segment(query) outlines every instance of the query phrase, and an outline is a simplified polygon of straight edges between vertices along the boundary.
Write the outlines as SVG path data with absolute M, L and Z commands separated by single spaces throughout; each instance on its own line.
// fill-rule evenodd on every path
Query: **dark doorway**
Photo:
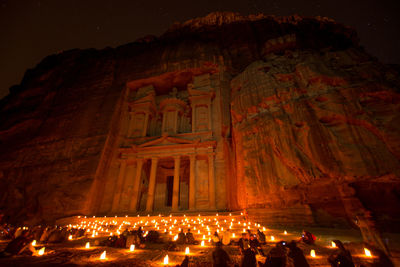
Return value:
M 167 202 L 166 206 L 171 207 L 172 205 L 173 186 L 173 182 L 174 176 L 167 176 Z

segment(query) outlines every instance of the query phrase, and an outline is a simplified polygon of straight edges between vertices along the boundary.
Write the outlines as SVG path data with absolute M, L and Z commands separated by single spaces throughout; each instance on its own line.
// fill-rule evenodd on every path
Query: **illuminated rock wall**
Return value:
M 250 214 L 272 222 L 286 222 L 325 225 L 344 224 L 351 221 L 357 212 L 372 211 L 376 220 L 391 229 L 400 221 L 396 207 L 400 205 L 399 166 L 400 149 L 399 130 L 399 74 L 393 69 L 378 62 L 359 47 L 355 31 L 326 18 L 277 17 L 260 15 L 247 17 L 232 13 L 213 13 L 205 17 L 175 25 L 160 37 L 147 37 L 117 48 L 98 50 L 73 50 L 47 57 L 35 69 L 27 71 L 20 85 L 11 88 L 10 94 L 0 101 L 0 211 L 16 222 L 28 221 L 34 223 L 77 214 L 110 213 L 115 184 L 119 171 L 119 148 L 124 145 L 123 137 L 127 130 L 128 121 L 124 114 L 130 96 L 126 85 L 131 81 L 150 81 L 161 92 L 176 85 L 181 92 L 194 76 L 212 72 L 217 90 L 213 105 L 213 138 L 217 143 L 215 161 L 216 200 L 218 209 L 248 209 Z M 126 182 L 127 189 L 121 196 L 121 205 L 127 207 L 132 183 Z M 196 172 L 207 175 L 206 160 L 201 159 Z M 126 169 L 131 176 L 137 171 L 133 164 Z M 150 172 L 150 166 L 144 165 L 143 178 Z M 199 196 L 208 189 L 199 183 Z M 183 128 L 190 130 L 187 121 Z M 141 210 L 147 204 L 140 202 Z

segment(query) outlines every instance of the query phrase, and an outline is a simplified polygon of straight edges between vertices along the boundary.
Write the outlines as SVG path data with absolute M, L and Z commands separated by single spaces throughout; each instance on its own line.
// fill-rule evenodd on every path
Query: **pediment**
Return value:
M 179 138 L 173 137 L 166 135 L 164 136 L 163 136 L 154 140 L 149 141 L 144 143 L 140 145 L 137 146 L 141 148 L 147 147 L 164 146 L 174 145 L 189 144 L 195 144 L 199 142 L 199 140 L 190 140 Z

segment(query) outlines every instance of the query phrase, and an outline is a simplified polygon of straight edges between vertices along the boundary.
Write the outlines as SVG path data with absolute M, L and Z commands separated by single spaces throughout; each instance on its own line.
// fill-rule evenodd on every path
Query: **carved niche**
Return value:
M 129 106 L 130 120 L 128 130 L 128 137 L 142 137 L 147 135 L 149 126 L 151 120 L 155 118 L 156 111 L 155 104 L 155 91 L 153 86 L 150 85 L 145 87 L 139 88 L 133 101 L 129 102 Z

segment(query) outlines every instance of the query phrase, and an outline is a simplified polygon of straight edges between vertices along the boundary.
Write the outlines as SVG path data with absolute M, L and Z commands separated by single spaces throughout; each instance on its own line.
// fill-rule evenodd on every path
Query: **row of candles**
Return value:
M 93 238 L 97 237 L 100 233 L 102 236 L 107 235 L 121 234 L 126 229 L 141 227 L 146 230 L 143 235 L 146 236 L 150 230 L 160 231 L 167 235 L 171 235 L 175 241 L 178 239 L 178 234 L 184 227 L 192 229 L 194 235 L 201 238 L 200 246 L 205 248 L 205 241 L 211 242 L 211 226 L 218 233 L 222 232 L 227 229 L 232 230 L 231 239 L 237 238 L 235 231 L 238 233 L 240 228 L 244 234 L 249 230 L 262 229 L 263 233 L 268 230 L 259 224 L 248 221 L 240 221 L 230 214 L 227 216 L 207 216 L 203 217 L 199 214 L 198 216 L 190 217 L 183 216 L 181 219 L 172 217 L 172 214 L 168 217 L 161 217 L 161 215 L 152 217 L 148 215 L 146 219 L 142 217 L 130 217 L 130 220 L 121 220 L 121 217 L 115 217 L 98 219 L 92 218 L 92 220 L 78 216 L 80 222 L 74 225 L 70 224 L 66 226 L 69 230 L 76 229 L 84 229 L 88 235 Z M 364 247 L 364 253 L 366 257 L 372 257 L 371 251 Z M 309 255 L 313 258 L 317 258 L 315 250 L 311 250 Z M 106 250 L 99 257 L 100 260 L 106 260 Z M 168 265 L 169 259 L 168 255 L 166 255 L 163 262 L 164 265 Z M 38 255 L 43 255 L 45 251 L 44 247 L 38 251 Z M 186 256 L 190 254 L 189 247 L 186 247 L 185 252 Z M 135 251 L 135 245 L 131 245 L 129 251 Z M 275 238 L 272 234 L 269 239 L 271 242 L 275 241 Z M 90 244 L 88 241 L 85 246 L 86 250 L 90 248 Z M 335 242 L 331 242 L 331 247 L 336 248 Z M 68 240 L 74 240 L 73 236 L 69 235 Z M 286 230 L 281 234 L 288 235 Z M 118 228 L 115 232 L 111 231 L 114 228 Z M 34 240 L 32 245 L 37 245 Z M 132 226 L 132 221 L 135 221 Z

